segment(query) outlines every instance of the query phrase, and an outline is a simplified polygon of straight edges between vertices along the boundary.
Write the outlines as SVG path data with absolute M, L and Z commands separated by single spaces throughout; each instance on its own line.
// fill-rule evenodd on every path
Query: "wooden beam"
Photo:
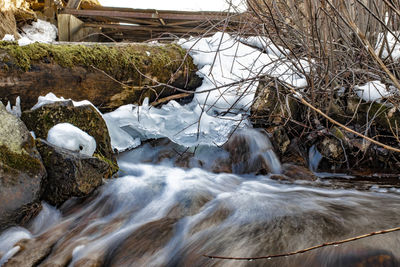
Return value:
M 78 9 L 80 5 L 81 1 L 82 0 L 69 0 L 67 5 L 66 8 L 71 9 Z
M 87 27 L 99 27 L 107 29 L 115 29 L 133 31 L 145 31 L 164 32 L 168 32 L 175 33 L 173 32 L 182 33 L 201 33 L 206 32 L 207 28 L 200 29 L 192 28 L 180 28 L 164 26 L 154 26 L 156 27 L 148 26 L 141 26 L 127 25 L 113 24 L 91 23 L 85 23 L 84 26 Z
M 157 13 L 139 12 L 132 12 L 110 11 L 88 10 L 82 10 L 70 9 L 66 8 L 62 13 L 65 14 L 69 14 L 74 15 L 80 17 L 119 17 L 124 18 L 147 19 L 159 19 L 170 20 L 168 19 L 177 20 L 212 20 L 217 21 L 221 20 L 226 19 L 226 15 L 213 15 L 198 13 L 187 14 L 183 13 L 181 14 L 165 13 L 155 14 Z

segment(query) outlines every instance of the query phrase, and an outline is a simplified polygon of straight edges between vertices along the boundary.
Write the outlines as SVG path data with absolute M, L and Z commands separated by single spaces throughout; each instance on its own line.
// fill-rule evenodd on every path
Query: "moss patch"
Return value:
M 0 162 L 4 164 L 6 169 L 10 168 L 16 170 L 24 172 L 26 172 L 31 175 L 35 175 L 41 171 L 42 167 L 40 160 L 32 157 L 28 154 L 22 153 L 21 154 L 10 151 L 6 146 L 2 145 L 0 147 Z
M 14 42 L 0 42 L 0 50 L 6 50 L 12 58 L 14 64 L 24 71 L 30 71 L 33 63 L 56 63 L 64 67 L 82 66 L 87 67 L 93 66 L 103 71 L 119 80 L 125 80 L 129 78 L 137 80 L 141 76 L 137 69 L 147 75 L 157 75 L 158 79 L 163 76 L 167 81 L 171 76 L 171 70 L 177 70 L 182 66 L 191 70 L 196 69 L 191 57 L 186 57 L 185 61 L 182 65 L 182 60 L 186 54 L 185 50 L 175 44 L 171 44 L 159 46 L 144 44 L 135 44 L 111 47 L 103 45 L 86 46 L 82 45 L 57 45 L 36 43 L 25 46 L 19 46 Z

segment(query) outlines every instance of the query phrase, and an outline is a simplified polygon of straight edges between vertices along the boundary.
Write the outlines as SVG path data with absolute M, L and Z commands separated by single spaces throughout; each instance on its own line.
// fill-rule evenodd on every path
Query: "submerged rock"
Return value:
M 112 151 L 111 142 L 107 126 L 101 115 L 94 107 L 90 105 L 74 106 L 72 101 L 66 101 L 64 102 L 58 102 L 42 106 L 34 110 L 24 111 L 21 118 L 30 130 L 34 132 L 37 138 L 46 139 L 49 131 L 52 127 L 60 123 L 69 123 L 85 132 L 94 138 L 97 146 L 94 155 L 95 157 L 108 163 L 109 167 L 108 173 L 106 178 L 110 177 L 118 171 L 118 167 L 115 156 Z
M 44 192 L 42 198 L 50 204 L 58 206 L 71 197 L 81 197 L 86 196 L 102 184 L 102 179 L 108 177 L 108 171 L 110 167 L 106 162 L 95 157 L 85 156 L 85 155 L 55 146 L 41 139 L 37 139 L 37 147 L 41 155 L 48 174 L 47 182 L 44 187 Z
M 244 129 L 242 130 L 237 130 L 223 147 L 229 154 L 229 158 L 232 163 L 232 169 L 234 173 L 242 174 L 247 173 L 251 173 L 266 174 L 271 172 L 274 173 L 281 173 L 281 168 L 280 163 L 274 152 L 273 147 L 269 140 L 268 136 L 261 131 L 256 129 Z
M 27 128 L 20 119 L 8 113 L 0 101 L 0 204 L 0 230 L 8 225 L 25 221 L 30 218 L 31 210 L 36 211 L 35 202 L 39 199 L 41 191 L 41 186 L 46 176 L 46 171 L 42 163 L 40 155 L 37 150 L 33 139 Z

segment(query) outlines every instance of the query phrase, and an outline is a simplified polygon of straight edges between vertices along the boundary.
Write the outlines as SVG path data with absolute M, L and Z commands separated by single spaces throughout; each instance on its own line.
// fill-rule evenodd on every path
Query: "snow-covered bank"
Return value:
M 278 53 L 279 49 L 271 43 L 266 43 L 263 51 L 247 45 L 239 41 L 226 33 L 216 33 L 212 37 L 202 38 L 192 38 L 188 40 L 181 39 L 178 43 L 189 52 L 199 69 L 198 75 L 203 77 L 203 84 L 197 89 L 192 102 L 182 106 L 173 100 L 159 109 L 151 107 L 146 101 L 142 106 L 131 105 L 123 106 L 113 112 L 103 115 L 109 127 L 114 148 L 121 151 L 132 148 L 140 144 L 139 140 L 143 140 L 151 138 L 167 137 L 178 144 L 186 146 L 194 146 L 199 144 L 208 145 L 220 145 L 226 142 L 230 134 L 234 129 L 248 125 L 247 118 L 258 84 L 257 77 L 266 74 L 276 77 L 294 86 L 303 86 L 307 84 L 304 76 L 300 75 L 293 64 Z M 301 63 L 303 68 L 307 68 L 308 64 L 305 61 Z

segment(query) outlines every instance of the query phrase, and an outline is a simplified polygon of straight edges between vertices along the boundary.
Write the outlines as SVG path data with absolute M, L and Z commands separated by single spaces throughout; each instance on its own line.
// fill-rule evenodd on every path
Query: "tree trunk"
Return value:
M 22 110 L 30 108 L 37 102 L 38 97 L 51 92 L 59 97 L 70 98 L 76 101 L 88 99 L 102 111 L 110 111 L 124 104 L 141 103 L 146 97 L 150 97 L 150 102 L 178 93 L 183 93 L 165 84 L 186 90 L 193 90 L 200 85 L 202 81 L 195 73 L 197 69 L 193 62 L 191 57 L 187 55 L 185 50 L 174 44 L 163 45 L 143 44 L 87 44 L 82 45 L 72 44 L 60 44 L 54 45 L 37 43 L 22 47 L 10 42 L 0 42 L 0 99 L 5 103 L 9 101 L 14 102 L 17 96 L 21 97 Z

